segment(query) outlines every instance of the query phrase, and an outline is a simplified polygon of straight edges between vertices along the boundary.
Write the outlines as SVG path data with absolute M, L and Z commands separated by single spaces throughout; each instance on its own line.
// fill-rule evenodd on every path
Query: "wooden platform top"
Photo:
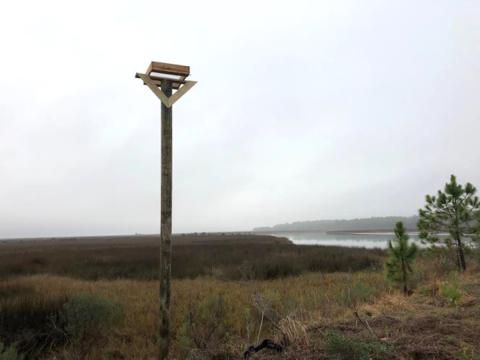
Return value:
M 147 75 L 151 76 L 151 73 L 157 73 L 177 76 L 185 78 L 190 75 L 190 67 L 188 66 L 172 64 L 160 62 L 154 62 L 153 60 L 147 70 Z

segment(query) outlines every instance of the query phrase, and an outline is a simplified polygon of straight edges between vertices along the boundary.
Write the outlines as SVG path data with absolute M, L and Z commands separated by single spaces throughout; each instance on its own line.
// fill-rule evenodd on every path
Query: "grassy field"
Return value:
M 227 280 L 271 279 L 299 274 L 310 271 L 355 271 L 374 267 L 380 265 L 381 251 L 368 251 L 364 249 L 353 249 L 347 252 L 337 248 L 324 248 L 292 245 L 287 239 L 260 235 L 180 235 L 174 237 L 172 273 L 173 278 L 194 278 L 200 276 L 213 276 Z M 124 278 L 150 280 L 158 278 L 159 238 L 152 236 L 127 236 L 123 237 L 75 238 L 8 241 L 0 242 L 0 278 L 14 275 L 41 274 L 47 273 L 89 280 Z
M 174 248 L 175 258 L 172 297 L 172 359 L 241 359 L 246 348 L 267 338 L 287 346 L 282 353 L 266 351 L 253 355 L 254 359 L 479 359 L 478 335 L 480 331 L 480 282 L 474 253 L 469 255 L 470 271 L 461 275 L 452 272 L 442 260 L 422 253 L 417 262 L 413 296 L 405 297 L 383 280 L 382 263 L 386 255 L 381 251 L 327 247 L 295 247 L 284 239 L 246 235 L 199 235 L 176 237 Z M 152 359 L 156 357 L 158 300 L 158 284 L 153 279 L 156 273 L 158 248 L 155 237 L 138 236 L 117 238 L 90 238 L 0 242 L 0 339 L 7 347 L 11 345 L 30 359 Z

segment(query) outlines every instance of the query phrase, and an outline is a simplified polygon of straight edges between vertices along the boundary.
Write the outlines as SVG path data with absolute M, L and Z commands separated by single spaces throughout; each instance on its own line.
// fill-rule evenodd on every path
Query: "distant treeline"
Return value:
M 258 232 L 270 232 L 293 231 L 392 231 L 396 223 L 400 221 L 404 223 L 405 227 L 409 230 L 416 230 L 416 225 L 418 220 L 418 216 L 402 217 L 388 216 L 390 217 L 378 217 L 364 218 L 345 220 L 324 220 L 302 221 L 275 225 L 271 227 L 262 227 L 254 228 L 253 231 Z

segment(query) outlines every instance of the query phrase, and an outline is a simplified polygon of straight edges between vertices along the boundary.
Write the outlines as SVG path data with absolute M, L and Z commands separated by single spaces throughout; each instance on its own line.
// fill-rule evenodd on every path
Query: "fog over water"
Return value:
M 299 220 L 336 219 L 390 215 L 411 216 L 422 206 L 425 194 L 437 192 L 454 172 L 462 183 L 469 181 L 480 187 L 480 153 L 477 149 L 480 130 L 480 2 L 471 0 L 410 0 L 280 1 L 276 0 L 231 2 L 217 0 L 195 1 L 94 1 L 28 0 L 19 2 L 5 1 L 0 5 L 0 171 L 0 237 L 158 233 L 160 220 L 159 100 L 133 75 L 146 69 L 151 59 L 189 65 L 197 85 L 174 106 L 174 169 L 173 232 L 238 231 Z

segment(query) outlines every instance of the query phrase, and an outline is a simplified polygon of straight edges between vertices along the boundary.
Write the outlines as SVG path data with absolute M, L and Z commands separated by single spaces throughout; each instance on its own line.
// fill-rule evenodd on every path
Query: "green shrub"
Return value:
M 357 282 L 352 285 L 345 288 L 342 292 L 340 296 L 340 300 L 344 306 L 351 308 L 356 308 L 359 304 L 364 303 L 369 301 L 376 295 L 375 290 L 366 284 L 361 282 Z
M 387 358 L 390 351 L 390 346 L 377 340 L 367 340 L 356 338 L 351 338 L 343 335 L 337 332 L 329 332 L 326 337 L 326 344 L 327 358 L 331 360 L 379 360 Z
M 459 285 L 457 273 L 453 273 L 453 274 L 449 276 L 449 280 L 445 283 L 441 285 L 440 289 L 440 293 L 442 297 L 446 299 L 450 305 L 456 305 L 462 296 L 462 292 Z
M 0 360 L 23 360 L 25 357 L 23 355 L 19 354 L 15 347 L 13 346 L 5 346 L 1 341 L 0 343 Z
M 446 284 L 441 287 L 441 294 L 444 298 L 448 300 L 448 302 L 452 305 L 457 305 L 457 304 L 460 299 L 462 295 L 461 291 L 455 285 L 447 284 Z
M 63 306 L 62 315 L 62 319 L 65 324 L 65 328 L 68 334 L 72 336 L 74 340 L 82 340 L 88 338 L 98 337 L 122 320 L 123 314 L 121 306 L 111 301 L 94 295 L 85 294 L 81 294 L 72 298 Z

